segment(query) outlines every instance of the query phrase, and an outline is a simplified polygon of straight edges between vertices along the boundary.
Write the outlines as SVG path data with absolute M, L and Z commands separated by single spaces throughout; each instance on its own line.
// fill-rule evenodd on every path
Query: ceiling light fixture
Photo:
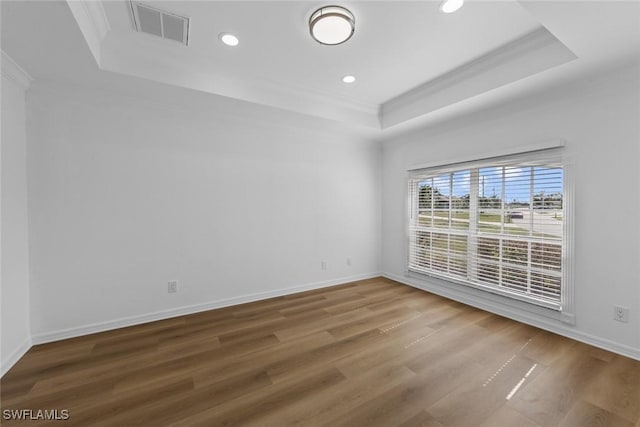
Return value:
M 220 33 L 219 38 L 222 42 L 223 43 L 228 46 L 237 46 L 239 43 L 239 39 L 235 36 L 233 34 L 227 33 Z
M 452 13 L 458 10 L 463 6 L 464 2 L 464 0 L 444 0 L 441 5 L 440 8 L 441 12 L 446 13 Z
M 345 83 L 351 83 L 355 82 L 356 79 L 355 76 L 349 75 L 342 77 L 342 81 Z
M 309 20 L 309 27 L 311 36 L 318 42 L 325 45 L 337 45 L 345 42 L 351 38 L 355 29 L 355 20 L 353 14 L 348 10 L 339 6 L 325 6 L 315 11 L 311 16 Z

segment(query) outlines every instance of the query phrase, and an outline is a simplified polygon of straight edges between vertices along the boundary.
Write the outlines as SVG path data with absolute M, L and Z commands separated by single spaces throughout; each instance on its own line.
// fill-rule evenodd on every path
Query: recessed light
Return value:
M 355 76 L 349 75 L 342 77 L 342 81 L 345 83 L 351 83 L 355 82 L 356 79 Z
M 226 45 L 231 46 L 236 46 L 239 44 L 239 40 L 235 35 L 228 33 L 221 33 L 219 36 L 220 40 Z
M 440 10 L 444 13 L 452 13 L 458 10 L 463 6 L 464 2 L 464 0 L 444 0 L 440 6 Z

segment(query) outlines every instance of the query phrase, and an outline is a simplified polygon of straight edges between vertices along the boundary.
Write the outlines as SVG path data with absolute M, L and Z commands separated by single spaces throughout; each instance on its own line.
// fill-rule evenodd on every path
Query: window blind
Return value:
M 409 181 L 410 206 L 408 267 L 410 271 L 432 275 L 559 310 L 562 298 L 564 227 L 564 172 L 559 149 L 551 149 L 517 155 L 411 171 Z

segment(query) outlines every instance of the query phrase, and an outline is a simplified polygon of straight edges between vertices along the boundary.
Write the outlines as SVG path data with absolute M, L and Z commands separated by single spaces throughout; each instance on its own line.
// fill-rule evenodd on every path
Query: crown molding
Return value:
M 282 84 L 256 75 L 245 77 L 218 74 L 213 70 L 184 63 L 177 67 L 174 63 L 175 57 L 161 53 L 166 48 L 154 39 L 144 45 L 144 54 L 135 54 L 129 39 L 118 32 L 113 32 L 102 46 L 101 62 L 98 66 L 102 70 L 133 76 L 162 83 L 276 108 L 379 130 L 378 105 L 360 102 L 334 94 L 327 94 L 299 84 L 291 83 Z
M 15 83 L 21 87 L 25 90 L 29 88 L 33 78 L 19 65 L 7 54 L 3 51 L 1 51 L 1 74 Z
M 255 101 L 250 98 L 246 101 L 260 103 L 293 111 L 302 112 L 333 120 L 348 122 L 352 121 L 371 128 L 380 129 L 379 112 L 379 105 L 360 101 L 333 94 L 328 94 L 309 88 L 294 85 L 261 81 L 254 90 L 265 94 L 264 102 Z
M 451 71 L 392 99 L 381 105 L 382 128 L 384 129 L 406 121 L 429 113 L 496 88 L 519 80 L 576 59 L 576 55 L 543 26 Z
M 101 60 L 101 46 L 103 41 L 111 29 L 101 0 L 67 0 L 67 3 L 97 63 L 100 64 Z

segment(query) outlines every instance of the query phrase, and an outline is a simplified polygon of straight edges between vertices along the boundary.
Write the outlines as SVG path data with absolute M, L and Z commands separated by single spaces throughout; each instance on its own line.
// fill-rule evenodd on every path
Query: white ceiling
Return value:
M 123 0 L 102 3 L 111 29 L 104 42 L 114 49 L 127 50 L 129 54 L 138 55 L 144 50 L 156 59 L 177 63 L 186 68 L 198 67 L 203 73 L 273 84 L 304 92 L 320 93 L 367 105 L 378 105 L 425 82 L 439 76 L 540 27 L 539 23 L 518 4 L 512 1 L 486 3 L 470 2 L 456 14 L 443 14 L 438 11 L 438 2 L 343 2 L 356 16 L 356 30 L 352 39 L 339 46 L 322 46 L 310 37 L 307 23 L 310 15 L 322 2 L 178 1 L 144 1 L 144 3 L 191 18 L 189 47 L 133 31 L 129 1 Z M 240 38 L 240 45 L 231 49 L 218 41 L 220 32 L 231 32 Z M 341 77 L 349 74 L 357 76 L 357 84 L 342 84 Z
M 490 75 L 473 86 L 490 89 L 576 58 L 571 52 L 515 1 L 480 2 L 471 0 L 457 13 L 446 14 L 439 12 L 439 1 L 375 1 L 342 3 L 356 16 L 356 33 L 348 42 L 338 46 L 319 45 L 308 34 L 308 17 L 322 4 L 315 1 L 144 1 L 150 6 L 190 18 L 189 46 L 135 31 L 129 0 L 114 1 L 68 2 L 89 44 L 94 44 L 94 55 L 100 68 L 248 101 L 378 128 L 394 125 L 471 94 L 466 92 L 444 95 L 437 105 L 427 105 L 417 109 L 412 101 L 408 107 L 404 99 L 414 97 L 414 89 L 457 72 L 456 83 L 479 74 L 466 71 L 467 65 L 487 57 L 481 68 L 501 68 L 507 63 L 506 80 L 495 81 Z M 229 31 L 239 37 L 241 44 L 233 49 L 219 42 L 218 34 Z M 346 75 L 356 75 L 357 83 L 345 84 L 340 79 Z M 539 50 L 548 61 L 540 67 Z M 405 111 L 394 108 L 401 103 Z M 529 55 L 528 61 L 516 60 Z
M 468 1 L 460 11 L 450 15 L 439 13 L 439 1 L 368 1 L 339 3 L 352 11 L 357 19 L 355 37 L 340 46 L 323 46 L 310 39 L 307 24 L 310 13 L 326 3 L 314 1 L 143 1 L 154 7 L 190 17 L 189 47 L 134 31 L 129 0 L 85 1 L 14 2 L 3 0 L 2 5 L 2 48 L 38 79 L 83 81 L 99 86 L 110 79 L 104 71 L 146 80 L 269 106 L 385 132 L 436 117 L 443 117 L 516 95 L 533 92 L 556 82 L 571 80 L 606 64 L 637 59 L 640 51 L 640 2 L 590 1 Z M 231 49 L 217 41 L 220 32 L 232 32 L 240 38 L 240 46 Z M 345 74 L 355 74 L 357 82 L 349 85 L 340 81 Z

